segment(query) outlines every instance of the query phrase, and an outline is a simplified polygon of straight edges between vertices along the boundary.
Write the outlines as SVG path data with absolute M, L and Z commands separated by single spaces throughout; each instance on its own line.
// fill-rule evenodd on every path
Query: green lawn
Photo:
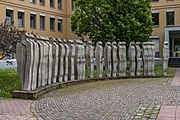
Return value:
M 0 97 L 7 98 L 11 98 L 12 96 L 12 92 L 15 90 L 17 90 L 21 88 L 21 83 L 17 74 L 16 70 L 14 69 L 0 69 Z

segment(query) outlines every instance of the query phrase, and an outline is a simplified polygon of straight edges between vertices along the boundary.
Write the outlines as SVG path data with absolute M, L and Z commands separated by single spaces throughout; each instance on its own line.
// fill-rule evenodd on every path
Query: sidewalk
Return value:
M 160 112 L 158 116 L 158 120 L 180 120 L 180 106 L 162 106 Z M 180 68 L 177 68 L 176 71 L 175 75 L 171 83 L 171 86 L 175 86 L 176 87 L 180 86 Z
M 0 100 L 0 120 L 36 120 L 35 117 L 33 117 L 32 113 L 30 111 L 30 106 L 32 101 L 28 100 L 12 99 L 4 99 L 6 100 L 2 99 L 4 100 Z

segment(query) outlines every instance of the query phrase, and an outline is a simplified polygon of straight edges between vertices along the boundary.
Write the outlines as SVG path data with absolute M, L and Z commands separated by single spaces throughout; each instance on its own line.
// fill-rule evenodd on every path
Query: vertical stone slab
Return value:
M 122 75 L 123 71 L 123 66 L 122 68 L 123 60 L 123 53 L 122 42 L 119 42 L 118 45 L 118 72 L 120 77 L 124 75 Z
M 22 44 L 25 46 L 26 59 L 25 62 L 26 60 L 25 67 L 24 76 L 25 76 L 23 81 L 22 84 L 22 90 L 26 90 L 30 91 L 32 86 L 32 75 L 33 59 L 33 45 L 29 40 L 28 36 L 30 36 L 26 33 L 24 34 L 22 34 L 21 39 Z
M 112 43 L 108 42 L 105 44 L 104 53 L 104 57 L 105 69 L 107 77 L 111 77 L 112 68 L 111 59 L 112 55 L 111 57 L 111 53 L 112 47 L 111 49 L 111 44 Z
M 77 63 L 78 65 L 78 44 L 76 40 L 74 40 L 75 51 L 74 64 L 74 73 L 76 81 L 78 78 L 78 70 L 77 65 L 78 67 Z
M 123 71 L 122 75 L 125 76 L 126 76 L 126 74 L 127 62 L 126 49 L 126 43 L 124 42 L 122 42 L 123 56 L 123 64 L 122 68 L 123 66 Z
M 143 72 L 144 76 L 145 76 L 149 75 L 147 74 L 148 72 L 148 51 L 149 53 L 148 48 L 148 44 L 149 43 L 145 42 L 143 44 Z
M 119 42 L 118 45 L 118 64 L 119 76 L 121 77 L 122 76 L 126 76 L 126 72 L 127 64 L 126 59 L 127 61 L 126 56 L 126 43 L 124 42 Z
M 115 77 L 116 77 L 117 67 L 118 63 L 117 52 L 117 44 L 118 43 L 114 42 L 112 44 L 112 76 Z
M 88 76 L 86 77 L 91 78 L 93 78 L 94 74 L 93 76 L 94 70 L 94 50 L 92 41 L 87 41 L 86 54 L 86 63 Z
M 81 41 L 77 40 L 75 42 L 75 58 L 74 63 L 75 61 L 74 67 L 75 75 L 75 79 L 78 79 L 79 81 L 80 77 L 80 65 L 81 67 L 80 62 L 80 42 Z
M 42 86 L 42 80 L 43 72 L 42 74 L 43 66 L 44 52 L 44 47 L 42 43 L 40 42 L 41 40 L 40 36 L 36 36 L 36 39 L 38 39 L 34 41 L 37 43 L 39 50 L 39 57 L 38 70 L 37 69 L 38 73 L 37 71 L 38 76 L 37 79 L 38 79 L 37 86 L 40 87 Z
M 41 37 L 41 41 L 40 41 L 43 46 L 43 52 L 44 54 L 42 64 L 42 86 L 44 86 L 48 84 L 48 59 L 49 55 L 48 54 L 49 52 L 48 45 L 45 40 L 46 39 Z
M 59 80 L 57 81 L 62 82 L 63 81 L 64 73 L 64 62 L 65 52 L 65 48 L 62 42 L 64 42 L 60 39 L 57 39 L 59 47 L 59 65 L 58 72 Z
M 26 58 L 25 54 L 26 56 L 25 51 L 25 46 L 21 44 L 23 43 L 19 42 L 18 42 L 16 46 L 16 52 L 17 66 L 17 70 L 18 74 L 20 77 L 21 82 L 23 83 L 25 75 L 24 73 L 25 69 Z
M 146 62 L 148 62 L 147 73 L 148 76 L 151 76 L 152 72 L 152 53 L 153 55 L 152 50 L 152 46 L 151 42 L 147 42 L 147 46 L 148 52 L 147 57 L 148 61 Z
M 135 63 L 136 65 L 135 60 L 136 59 L 135 56 L 136 53 L 135 48 L 135 43 L 133 42 L 131 42 L 129 48 L 129 57 L 130 71 L 130 76 L 135 76 L 135 68 L 136 66 Z
M 34 41 L 36 41 L 34 36 L 31 34 L 30 37 L 32 37 L 28 40 L 32 43 L 33 43 L 33 60 L 32 75 L 32 88 L 31 89 L 33 90 L 37 88 L 38 86 L 38 71 L 39 57 L 39 47 L 37 43 Z
M 168 67 L 169 55 L 169 45 L 167 41 L 164 41 L 163 48 L 163 75 L 166 76 L 167 76 Z
M 152 65 L 151 63 L 152 67 L 152 71 L 151 69 L 152 72 L 151 75 L 154 76 L 155 74 L 155 42 L 152 42 L 151 46 L 152 44 L 151 48 L 152 46 Z
M 53 54 L 52 50 L 53 52 L 53 47 L 51 43 L 50 44 L 50 40 L 48 40 L 47 42 L 46 40 L 46 45 L 47 43 L 49 52 L 48 54 L 48 84 L 51 84 L 52 82 L 52 75 L 53 67 L 52 69 L 53 65 Z
M 52 69 L 53 67 L 52 74 L 52 82 L 55 83 L 59 80 L 57 80 L 58 76 L 58 70 L 59 56 L 59 47 L 56 43 L 56 40 L 52 38 L 51 37 L 51 41 L 53 41 L 52 45 L 53 51 L 52 50 L 53 56 L 53 65 Z
M 69 45 L 69 50 L 68 63 L 68 80 L 72 81 L 73 80 L 75 79 L 74 72 L 74 64 L 75 54 L 75 50 L 74 41 L 72 40 L 67 41 L 69 42 L 68 47 Z
M 68 81 L 68 61 L 69 51 L 69 47 L 67 42 L 64 38 L 63 42 L 64 42 L 65 51 L 64 64 L 64 76 L 63 80 L 66 81 Z
M 85 74 L 86 68 L 85 67 L 86 63 L 85 54 L 85 47 L 83 42 L 81 40 L 80 43 L 80 50 L 81 48 L 80 53 L 80 60 L 81 58 L 80 63 L 81 67 L 79 68 L 80 70 L 81 75 L 80 73 L 80 79 L 85 79 Z
M 138 77 L 139 75 L 140 77 L 141 65 L 142 61 L 140 57 L 141 53 L 140 42 L 136 42 L 136 48 L 137 52 L 136 50 L 137 62 L 137 73 L 136 71 Z
M 103 52 L 102 41 L 101 43 L 100 41 L 96 43 L 95 55 L 96 61 L 96 65 L 98 77 L 101 78 L 102 77 L 103 67 Z

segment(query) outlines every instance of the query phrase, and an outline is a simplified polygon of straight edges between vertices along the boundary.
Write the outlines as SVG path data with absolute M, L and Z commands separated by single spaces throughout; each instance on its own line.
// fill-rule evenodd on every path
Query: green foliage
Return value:
M 12 69 L 0 69 L 0 97 L 9 98 L 13 97 L 12 96 L 12 92 L 15 90 L 19 90 L 21 87 L 21 83 L 17 74 L 16 70 Z
M 87 35 L 94 41 L 100 41 L 104 42 L 111 41 L 109 42 L 116 41 L 124 41 L 128 43 L 131 41 L 140 41 L 140 42 L 148 40 L 149 36 L 152 32 L 152 25 L 151 8 L 151 4 L 149 0 L 75 0 L 75 4 L 77 8 L 74 13 L 74 14 L 71 18 L 71 25 L 72 29 L 77 35 L 83 37 L 81 36 Z

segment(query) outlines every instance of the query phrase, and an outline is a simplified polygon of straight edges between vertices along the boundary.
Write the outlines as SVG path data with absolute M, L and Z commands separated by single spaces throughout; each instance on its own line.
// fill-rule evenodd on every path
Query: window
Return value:
M 58 21 L 58 31 L 61 32 L 62 32 L 62 19 L 59 18 Z
M 39 1 L 40 5 L 44 6 L 45 5 L 45 1 L 43 0 L 41 0 Z
M 6 25 L 12 25 L 13 21 L 13 10 L 6 9 Z
M 53 8 L 54 8 L 54 0 L 50 0 L 50 7 Z
M 166 13 L 166 17 L 167 21 L 166 22 L 167 26 L 175 25 L 174 24 L 174 11 L 167 11 Z
M 19 27 L 23 27 L 24 25 L 24 12 L 20 12 L 19 10 L 18 15 L 18 25 Z
M 40 15 L 40 29 L 43 30 L 45 29 L 45 16 Z
M 159 12 L 155 12 L 157 13 L 152 13 L 152 16 L 153 26 L 158 27 L 159 25 Z
M 36 28 L 36 15 L 34 14 L 30 14 L 30 28 Z
M 159 38 L 152 38 L 154 39 L 150 39 L 150 41 L 155 43 L 155 58 L 159 58 L 160 57 L 159 48 Z
M 36 3 L 36 0 L 30 0 L 30 3 Z
M 72 4 L 72 10 L 75 10 L 76 9 L 74 0 L 71 0 Z
M 50 30 L 53 31 L 54 31 L 54 26 L 55 18 L 54 17 L 50 17 Z
M 58 9 L 60 9 L 61 11 L 62 7 L 62 0 L 58 0 Z

